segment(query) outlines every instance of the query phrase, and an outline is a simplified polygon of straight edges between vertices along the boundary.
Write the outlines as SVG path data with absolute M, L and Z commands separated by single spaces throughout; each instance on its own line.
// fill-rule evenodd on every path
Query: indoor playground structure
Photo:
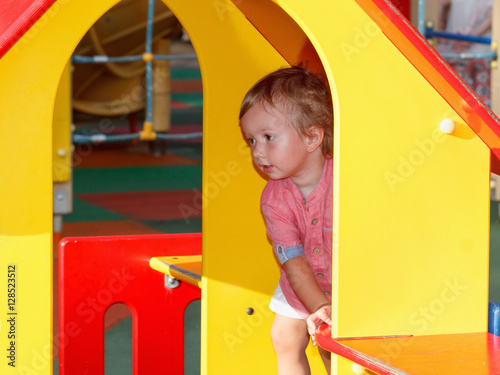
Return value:
M 500 330 L 495 319 L 489 321 L 488 286 L 490 172 L 500 173 L 500 121 L 457 76 L 389 0 L 318 0 L 313 7 L 301 0 L 164 0 L 189 35 L 199 62 L 203 83 L 203 233 L 160 235 L 64 238 L 59 248 L 59 335 L 52 337 L 52 250 L 54 181 L 64 184 L 70 180 L 70 129 L 64 129 L 70 105 L 70 59 L 89 28 L 118 0 L 23 0 L 1 5 L 0 86 L 2 94 L 0 117 L 1 188 L 0 277 L 0 374 L 51 374 L 53 346 L 58 346 L 60 374 L 103 374 L 103 319 L 106 307 L 121 301 L 132 310 L 134 374 L 183 374 L 183 310 L 192 301 L 201 299 L 201 374 L 275 374 L 277 370 L 269 333 L 273 317 L 267 306 L 277 281 L 278 268 L 271 252 L 259 206 L 260 195 L 266 181 L 256 174 L 238 124 L 239 105 L 247 89 L 263 75 L 280 67 L 306 61 L 311 69 L 327 74 L 334 103 L 334 138 L 333 327 L 318 327 L 317 342 L 332 352 L 332 373 L 425 374 L 500 374 Z M 322 373 L 322 363 L 315 349 L 307 348 L 313 373 Z M 141 139 L 156 140 L 153 121 L 146 121 Z M 149 50 L 141 58 L 148 64 L 155 59 Z M 497 83 L 498 69 L 494 64 L 491 79 Z M 498 316 L 497 305 L 491 304 L 492 316 Z M 95 309 L 94 299 L 105 302 Z M 494 28 L 493 41 L 500 35 Z

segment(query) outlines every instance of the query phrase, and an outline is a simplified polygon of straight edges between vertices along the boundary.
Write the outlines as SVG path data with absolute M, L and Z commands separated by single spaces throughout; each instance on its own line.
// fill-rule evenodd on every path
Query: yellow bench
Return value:
M 171 280 L 167 279 L 167 284 L 170 284 L 172 288 L 176 286 L 175 280 L 179 280 L 201 288 L 202 257 L 201 255 L 191 255 L 187 256 L 178 256 L 152 257 L 149 262 L 150 267 L 168 276 Z

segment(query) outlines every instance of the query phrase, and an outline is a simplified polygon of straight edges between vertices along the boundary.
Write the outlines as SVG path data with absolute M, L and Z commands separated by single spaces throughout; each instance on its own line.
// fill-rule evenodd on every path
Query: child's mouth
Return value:
M 262 167 L 264 172 L 267 173 L 269 173 L 273 168 L 273 166 L 271 165 L 263 165 Z

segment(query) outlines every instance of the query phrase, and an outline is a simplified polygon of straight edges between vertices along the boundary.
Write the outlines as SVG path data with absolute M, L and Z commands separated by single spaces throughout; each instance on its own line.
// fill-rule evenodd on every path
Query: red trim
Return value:
M 406 18 L 410 19 L 411 13 L 411 5 L 410 0 L 391 0 L 391 1 L 399 10 Z
M 385 363 L 379 360 L 366 355 L 361 354 L 355 350 L 344 345 L 336 339 L 331 339 L 331 328 L 328 324 L 323 324 L 317 328 L 315 338 L 318 344 L 324 349 L 330 352 L 341 356 L 370 370 L 374 371 L 378 374 L 383 375 L 401 375 L 406 373 Z
M 388 38 L 442 96 L 492 151 L 492 171 L 500 173 L 500 121 L 495 115 L 457 75 L 452 69 L 427 42 L 410 23 L 395 7 L 389 0 L 355 0 L 358 4 L 377 24 Z M 410 40 L 410 44 L 404 42 Z
M 381 375 L 436 374 L 454 374 L 458 373 L 477 374 L 499 374 L 500 364 L 500 337 L 486 332 L 481 332 L 427 335 L 411 337 L 411 342 L 406 336 L 385 338 L 369 337 L 361 340 L 357 338 L 353 340 L 332 338 L 329 325 L 323 324 L 316 330 L 315 338 L 319 345 L 325 349 L 341 356 Z
M 0 2 L 0 59 L 46 11 L 56 0 L 13 0 L 15 1 Z

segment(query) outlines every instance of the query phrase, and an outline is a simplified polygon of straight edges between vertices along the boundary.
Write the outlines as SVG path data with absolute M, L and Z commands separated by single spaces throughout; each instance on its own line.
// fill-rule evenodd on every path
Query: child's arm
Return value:
M 305 256 L 297 256 L 286 261 L 283 265 L 289 281 L 297 295 L 310 311 L 314 312 L 321 306 L 330 303 L 324 292 L 320 288 L 308 261 Z
M 302 301 L 312 313 L 307 319 L 307 325 L 308 331 L 312 338 L 313 345 L 317 345 L 314 336 L 316 327 L 322 321 L 331 325 L 331 303 L 320 288 L 317 282 L 314 274 L 307 259 L 303 256 L 298 256 L 290 259 L 283 264 L 288 278 L 294 290 Z

